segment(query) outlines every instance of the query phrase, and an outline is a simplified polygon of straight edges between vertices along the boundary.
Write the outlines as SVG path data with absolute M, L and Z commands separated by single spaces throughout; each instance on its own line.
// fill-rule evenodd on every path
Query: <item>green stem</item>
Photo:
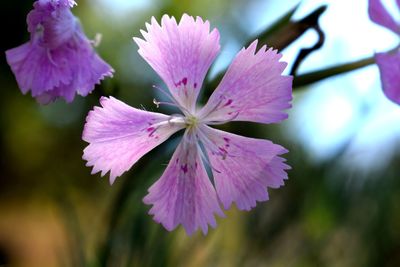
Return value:
M 375 55 L 367 58 L 352 62 L 343 64 L 328 68 L 300 75 L 294 77 L 293 86 L 294 89 L 306 86 L 311 84 L 322 80 L 328 78 L 341 74 L 355 70 L 368 66 L 375 63 Z M 400 45 L 392 49 L 385 52 L 389 54 L 398 53 L 400 48 Z
M 364 59 L 353 62 L 340 65 L 312 72 L 294 77 L 293 88 L 297 88 L 306 86 L 324 79 L 341 74 L 368 66 L 375 63 L 375 57 L 370 57 Z

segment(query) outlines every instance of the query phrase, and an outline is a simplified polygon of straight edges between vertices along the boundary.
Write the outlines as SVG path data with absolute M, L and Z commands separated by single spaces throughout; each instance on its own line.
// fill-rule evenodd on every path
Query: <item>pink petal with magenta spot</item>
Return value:
M 287 64 L 279 61 L 282 56 L 270 47 L 267 51 L 264 45 L 256 54 L 257 41 L 255 41 L 246 49 L 242 49 L 237 55 L 229 67 L 221 82 L 210 98 L 206 105 L 201 111 L 199 116 L 204 118 L 207 121 L 250 121 L 264 123 L 277 123 L 288 117 L 284 110 L 291 107 L 290 102 L 292 98 L 292 77 L 282 75 L 282 72 L 285 68 Z
M 116 178 L 129 169 L 144 155 L 163 142 L 182 127 L 178 125 L 168 123 L 169 116 L 157 113 L 149 112 L 131 107 L 112 97 L 109 98 L 103 97 L 100 100 L 102 107 L 96 107 L 88 114 L 84 128 L 82 139 L 90 144 L 84 150 L 83 159 L 87 160 L 87 166 L 93 166 L 93 173 L 101 172 L 102 177 L 110 170 L 110 183 L 112 184 Z M 163 126 L 156 126 L 161 124 Z
M 249 210 L 256 206 L 257 201 L 264 201 L 268 200 L 268 195 L 267 188 L 277 188 L 284 185 L 284 181 L 287 177 L 286 170 L 291 168 L 283 162 L 286 160 L 278 156 L 287 153 L 286 149 L 267 140 L 249 138 L 214 129 L 204 125 L 201 130 L 203 134 L 201 139 L 206 149 L 213 173 L 217 194 L 225 209 L 228 209 L 234 201 L 240 210 Z
M 174 17 L 163 16 L 161 22 L 161 27 L 153 16 L 151 24 L 146 24 L 147 32 L 142 31 L 144 39 L 134 38 L 139 47 L 139 53 L 152 67 L 161 77 L 167 85 L 171 93 L 181 106 L 189 110 L 194 111 L 196 100 L 203 82 L 205 76 L 211 64 L 219 51 L 219 32 L 215 29 L 210 32 L 210 25 L 208 21 L 203 21 L 200 17 L 194 18 L 184 13 L 178 25 Z
M 214 217 L 214 213 L 224 216 L 218 202 L 216 193 L 208 177 L 200 157 L 198 148 L 196 142 L 188 141 L 185 136 L 183 140 L 176 150 L 165 171 L 160 179 L 150 187 L 148 195 L 144 199 L 145 204 L 153 205 L 149 213 L 154 216 L 154 220 L 162 224 L 167 230 L 171 231 L 181 224 L 189 235 L 200 229 L 205 235 L 208 230 L 208 225 L 216 227 L 216 221 Z

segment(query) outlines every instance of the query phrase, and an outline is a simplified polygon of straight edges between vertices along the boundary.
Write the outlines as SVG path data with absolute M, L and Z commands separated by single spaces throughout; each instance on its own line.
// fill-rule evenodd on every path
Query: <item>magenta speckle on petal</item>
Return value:
M 183 84 L 185 86 L 186 86 L 188 81 L 186 77 L 184 78 L 178 82 L 176 84 L 175 82 L 175 87 L 179 87 Z
M 223 108 L 224 107 L 231 105 L 233 101 L 232 99 L 230 99 L 224 104 Z
M 185 87 L 187 84 L 187 78 L 186 77 L 182 79 L 182 83 Z
M 188 171 L 188 167 L 187 164 L 183 164 L 185 165 L 181 165 L 181 170 L 185 173 L 189 172 Z
M 224 153 L 227 153 L 227 150 L 221 147 L 219 147 L 219 150 Z
M 157 129 L 154 127 L 149 127 L 148 129 L 147 127 L 147 132 L 149 132 L 148 136 L 151 137 L 152 137 L 154 133 L 155 133 Z M 154 137 L 157 138 L 157 137 L 158 136 Z

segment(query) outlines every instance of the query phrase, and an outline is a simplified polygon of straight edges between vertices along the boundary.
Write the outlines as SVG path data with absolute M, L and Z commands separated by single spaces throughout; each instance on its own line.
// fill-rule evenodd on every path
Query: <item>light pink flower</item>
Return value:
M 17 47 L 6 51 L 6 57 L 21 90 L 25 94 L 30 90 L 33 97 L 41 104 L 46 104 L 59 97 L 63 98 L 68 102 L 72 102 L 76 93 L 80 95 L 85 96 L 93 90 L 96 84 L 106 76 L 112 76 L 113 69 L 97 55 L 90 40 L 84 34 L 77 18 L 71 13 L 70 8 L 75 5 L 75 1 L 69 0 L 39 0 L 34 3 L 34 8 L 27 17 L 28 30 L 31 36 L 31 41 Z
M 397 51 L 388 53 L 375 53 L 375 59 L 377 64 L 379 68 L 383 90 L 388 99 L 400 105 L 400 50 L 398 47 Z M 400 37 L 400 23 L 396 22 L 396 21 L 385 8 L 380 0 L 369 0 L 368 12 L 371 20 L 376 23 L 390 30 L 395 34 Z M 396 0 L 398 7 L 400 11 L 400 0 Z
M 103 175 L 110 171 L 110 183 L 133 166 L 142 156 L 163 142 L 176 132 L 185 128 L 183 137 L 161 178 L 151 186 L 144 202 L 153 206 L 149 213 L 168 230 L 173 230 L 181 223 L 189 235 L 200 228 L 206 234 L 209 226 L 216 227 L 215 214 L 223 216 L 220 204 L 227 210 L 234 201 L 240 210 L 249 210 L 256 206 L 256 202 L 268 200 L 267 187 L 277 188 L 283 185 L 287 175 L 285 171 L 290 168 L 279 155 L 286 153 L 286 149 L 267 140 L 248 138 L 212 128 L 207 125 L 220 124 L 230 121 L 248 121 L 264 123 L 278 123 L 288 117 L 284 110 L 290 107 L 293 77 L 281 75 L 287 64 L 279 61 L 281 55 L 274 50 L 263 47 L 256 53 L 256 40 L 247 48 L 239 52 L 206 105 L 201 108 L 196 106 L 196 101 L 205 76 L 219 49 L 219 32 L 215 29 L 210 32 L 210 23 L 184 14 L 178 25 L 175 19 L 164 15 L 160 26 L 153 17 L 151 24 L 146 24 L 147 32 L 142 31 L 145 40 L 134 38 L 139 47 L 139 53 L 162 78 L 167 85 L 176 106 L 180 107 L 182 115 L 165 115 L 133 108 L 112 97 L 100 99 L 101 107 L 96 107 L 89 113 L 83 134 L 83 139 L 90 144 L 85 148 L 83 157 L 87 162 L 87 166 L 93 166 L 93 173 L 101 171 Z M 214 185 L 207 174 L 204 163 L 212 168 Z

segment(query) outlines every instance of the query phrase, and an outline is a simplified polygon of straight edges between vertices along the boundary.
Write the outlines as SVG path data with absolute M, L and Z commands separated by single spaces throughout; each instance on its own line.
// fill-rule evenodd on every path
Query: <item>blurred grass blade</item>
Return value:
M 154 166 L 161 166 L 164 162 L 168 161 L 169 150 L 164 147 L 160 146 L 139 161 L 131 171 L 131 173 L 136 177 L 125 177 L 122 182 L 123 183 L 113 202 L 110 207 L 110 211 L 104 223 L 107 224 L 104 235 L 97 253 L 98 261 L 98 265 L 101 267 L 115 266 L 112 263 L 115 256 L 113 253 L 118 244 L 126 241 L 131 236 L 124 234 L 126 233 L 121 234 L 119 229 L 121 222 L 125 219 L 124 215 L 130 216 L 126 211 L 127 205 L 131 197 L 134 196 L 134 192 L 138 191 L 144 185 L 142 180 L 146 179 L 142 176 L 148 177 L 153 175 L 149 174 L 158 171 L 158 168 L 154 168 Z M 129 253 L 135 252 L 130 250 L 127 254 L 129 259 Z
M 68 240 L 70 251 L 70 259 L 73 265 L 77 267 L 81 266 L 82 267 L 87 266 L 86 261 L 85 252 L 85 243 L 84 236 L 79 219 L 76 208 L 66 192 L 63 191 L 58 194 L 54 198 L 58 205 L 60 212 L 63 217 L 63 222 L 65 223 L 66 231 L 68 235 Z

